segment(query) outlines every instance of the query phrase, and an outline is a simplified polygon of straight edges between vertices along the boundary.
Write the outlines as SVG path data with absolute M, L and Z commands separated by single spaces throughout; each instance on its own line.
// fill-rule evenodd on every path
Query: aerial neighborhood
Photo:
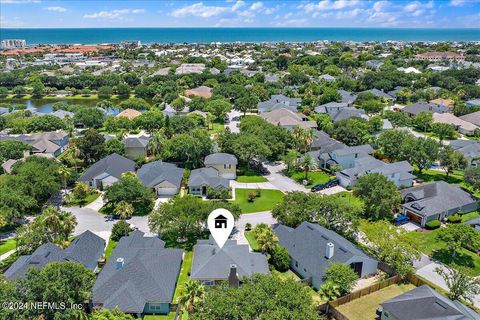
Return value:
M 480 165 L 480 45 L 476 42 L 364 42 L 342 41 L 243 43 L 142 44 L 139 40 L 115 44 L 26 46 L 25 42 L 10 40 L 0 54 L 0 266 L 3 274 L 0 289 L 0 302 L 64 301 L 78 305 L 77 309 L 0 308 L 0 319 L 385 319 L 480 319 Z M 219 207 L 231 211 L 236 223 L 223 248 L 214 241 L 207 226 L 208 214 Z

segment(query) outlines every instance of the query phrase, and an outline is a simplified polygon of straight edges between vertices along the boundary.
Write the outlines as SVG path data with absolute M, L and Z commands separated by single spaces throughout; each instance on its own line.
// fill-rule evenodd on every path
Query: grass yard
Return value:
M 179 298 L 181 295 L 184 288 L 184 284 L 189 280 L 189 273 L 191 270 L 192 265 L 193 253 L 192 251 L 186 251 L 185 254 L 180 273 L 177 283 L 176 289 L 174 294 L 173 303 L 177 303 Z
M 234 202 L 240 206 L 242 213 L 251 213 L 256 212 L 267 211 L 272 210 L 274 206 L 282 201 L 285 195 L 279 190 L 263 189 L 261 191 L 261 196 L 257 198 L 252 202 L 248 202 L 248 193 L 257 191 L 254 189 L 235 189 L 235 198 Z
M 475 211 L 465 214 L 462 215 L 462 219 L 461 221 L 462 223 L 476 218 L 480 217 L 480 213 L 478 211 Z
M 256 239 L 252 231 L 245 231 L 245 236 L 248 241 L 249 244 L 253 251 L 257 251 L 258 249 L 258 244 Z
M 254 183 L 267 182 L 268 180 L 257 172 L 251 169 L 241 167 L 237 169 L 237 177 L 236 181 L 244 183 Z
M 97 199 L 101 194 L 100 192 L 95 192 L 93 193 L 88 195 L 85 199 L 81 200 L 78 200 L 76 199 L 68 203 L 66 203 L 66 206 L 85 206 L 91 203 Z
M 16 248 L 16 240 L 14 239 L 10 239 L 0 243 L 0 255 L 1 255 L 10 251 Z
M 384 302 L 403 293 L 415 288 L 416 287 L 410 284 L 402 285 L 397 285 L 395 284 L 360 298 L 338 307 L 336 309 L 346 316 L 348 319 L 352 320 L 377 319 L 375 312 L 379 305 Z
M 118 243 L 117 241 L 114 241 L 111 239 L 110 238 L 107 246 L 105 250 L 105 258 L 107 261 L 110 255 L 111 255 L 113 251 L 116 247 Z
M 334 178 L 334 177 L 329 175 L 322 171 L 313 171 L 308 173 L 308 185 L 305 187 L 310 188 L 314 186 L 314 185 L 321 184 L 325 183 Z M 303 184 L 304 176 L 304 172 L 300 171 L 292 171 L 288 176 L 300 184 Z
M 474 276 L 480 275 L 480 257 L 475 253 L 463 248 L 462 247 L 454 258 L 447 250 L 445 242 L 439 241 L 436 237 L 437 234 L 442 231 L 442 227 L 429 232 L 419 232 L 415 231 L 408 233 L 409 237 L 418 243 L 419 250 L 435 259 L 440 261 L 448 265 L 452 265 L 455 264 L 464 268 L 466 272 Z
M 208 133 L 211 134 L 219 134 L 225 131 L 224 123 L 222 122 L 214 121 L 216 122 L 211 123 L 211 127 L 208 128 Z
M 175 318 L 175 312 L 171 312 L 167 315 L 146 315 L 142 318 L 145 320 L 174 320 Z
M 300 277 L 291 270 L 289 270 L 285 272 L 280 272 L 276 270 L 272 270 L 271 273 L 277 276 L 281 279 L 283 280 L 292 279 L 296 281 L 301 281 Z M 312 287 L 308 286 L 305 284 L 308 288 L 311 295 L 314 303 L 319 305 L 324 302 L 320 297 L 317 291 L 315 291 Z
M 442 180 L 452 184 L 461 184 L 463 181 L 463 172 L 456 170 L 455 171 L 449 174 L 448 179 L 446 176 L 444 171 L 434 170 L 428 169 L 424 169 L 420 174 L 418 170 L 415 170 L 413 174 L 417 176 L 418 178 L 423 180 L 425 182 L 438 181 Z

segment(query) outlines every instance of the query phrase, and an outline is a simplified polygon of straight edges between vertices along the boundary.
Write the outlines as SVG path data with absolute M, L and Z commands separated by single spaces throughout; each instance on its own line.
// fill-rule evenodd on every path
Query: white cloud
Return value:
M 1 16 L 0 17 L 0 27 L 5 28 L 14 28 L 23 27 L 27 25 L 17 17 L 12 20 L 6 20 L 5 17 Z
M 53 7 L 48 7 L 44 9 L 48 11 L 59 12 L 63 12 L 67 11 L 67 9 L 63 7 L 59 6 L 51 6 Z
M 360 5 L 361 2 L 358 0 L 340 0 L 334 1 L 326 0 L 322 0 L 317 3 L 310 3 L 303 5 L 303 9 L 308 13 L 314 12 L 314 11 L 337 10 L 353 7 Z
M 459 7 L 465 5 L 467 2 L 467 0 L 451 0 L 450 3 L 451 6 L 454 6 Z
M 254 3 L 250 6 L 250 10 L 255 11 L 259 10 L 259 9 L 263 8 L 263 2 L 256 2 Z
M 210 6 L 205 5 L 201 2 L 192 5 L 181 8 L 175 10 L 170 14 L 174 17 L 184 17 L 189 15 L 206 18 L 217 16 L 226 12 L 230 10 L 230 7 Z
M 241 0 L 239 1 L 238 1 L 233 5 L 231 9 L 233 10 L 231 11 L 237 11 L 237 10 L 245 5 L 245 2 Z
M 136 14 L 143 13 L 146 11 L 143 9 L 115 9 L 117 10 L 106 11 L 102 11 L 89 14 L 85 14 L 83 17 L 87 19 L 106 19 L 110 20 L 117 19 L 123 19 L 125 15 L 132 14 Z
M 18 4 L 35 3 L 39 3 L 42 1 L 38 0 L 0 0 L 0 4 Z

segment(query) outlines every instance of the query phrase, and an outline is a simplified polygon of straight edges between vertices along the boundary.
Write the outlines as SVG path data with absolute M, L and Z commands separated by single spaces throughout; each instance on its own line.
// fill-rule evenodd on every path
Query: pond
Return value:
M 73 104 L 82 105 L 90 107 L 94 107 L 98 104 L 99 100 L 93 99 L 90 100 L 86 99 L 77 99 L 79 100 L 73 99 L 66 100 L 58 99 L 60 100 L 40 99 L 31 99 L 27 100 L 11 100 L 7 101 L 13 105 L 21 104 L 26 105 L 28 110 L 35 111 L 40 113 L 47 114 L 51 113 L 54 111 L 52 106 L 56 103 L 60 102 L 68 104 Z M 114 116 L 121 112 L 121 109 L 116 108 L 112 108 L 107 110 L 107 115 L 111 115 Z

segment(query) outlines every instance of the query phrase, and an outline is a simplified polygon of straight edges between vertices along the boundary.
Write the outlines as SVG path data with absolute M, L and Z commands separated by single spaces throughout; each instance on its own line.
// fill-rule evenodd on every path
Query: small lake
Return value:
M 24 100 L 18 99 L 20 100 L 9 100 L 8 102 L 14 105 L 19 104 L 26 104 L 28 110 L 35 111 L 40 113 L 47 114 L 51 113 L 54 111 L 52 106 L 56 103 L 60 102 L 68 104 L 74 104 L 86 106 L 90 107 L 94 107 L 98 105 L 99 100 L 90 100 L 86 99 L 84 100 L 80 99 L 78 100 L 72 99 L 64 100 L 58 99 L 60 100 L 35 99 Z M 114 116 L 121 112 L 121 109 L 116 108 L 112 108 L 107 110 L 107 115 L 111 115 Z

